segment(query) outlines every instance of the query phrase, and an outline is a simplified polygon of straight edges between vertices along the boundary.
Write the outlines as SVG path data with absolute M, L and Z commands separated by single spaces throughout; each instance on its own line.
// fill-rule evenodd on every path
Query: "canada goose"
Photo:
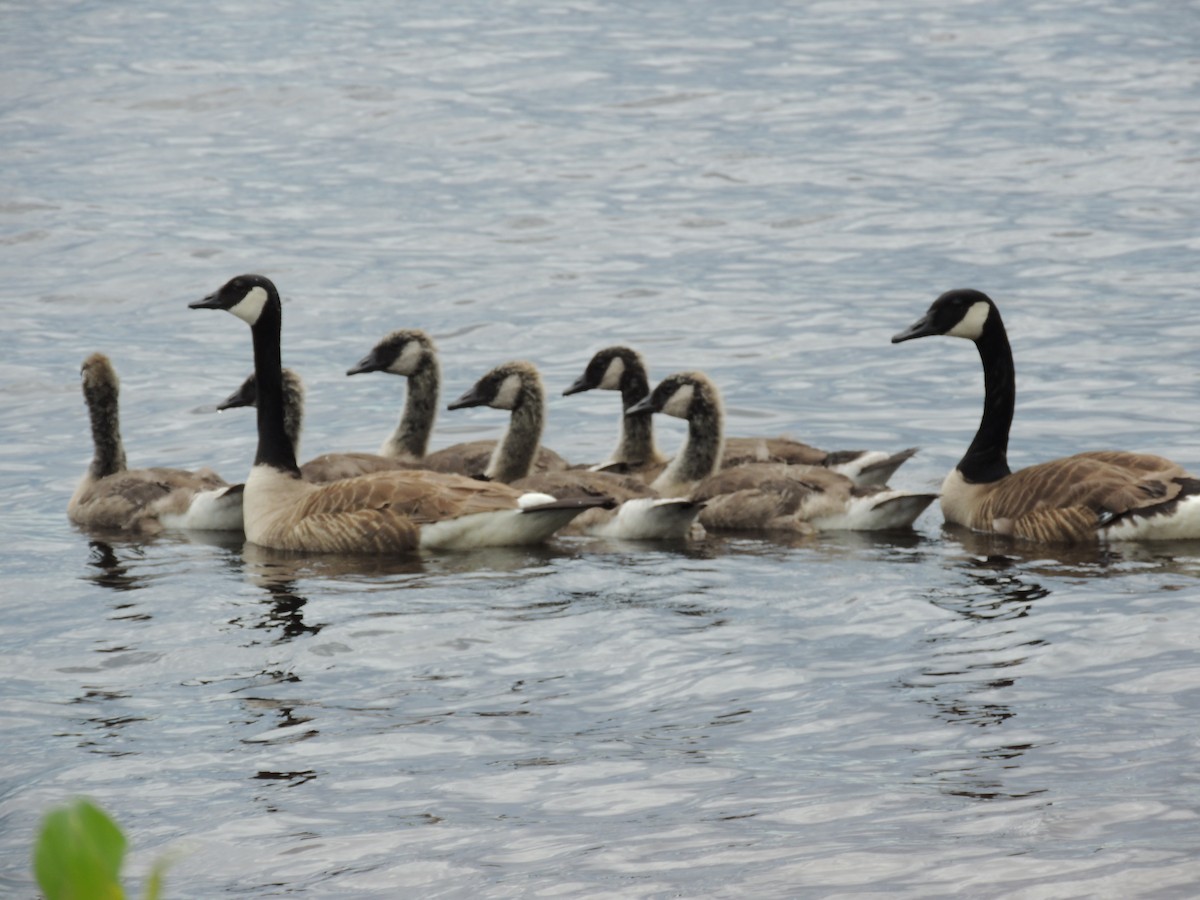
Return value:
M 574 497 L 611 497 L 618 504 L 615 509 L 597 508 L 586 511 L 562 530 L 559 534 L 583 534 L 600 537 L 628 540 L 678 540 L 693 536 L 693 526 L 703 504 L 687 497 L 662 498 L 641 478 L 631 475 L 573 469 L 559 472 L 536 473 L 511 483 L 517 489 L 544 493 L 564 499 Z
M 504 436 L 494 444 L 486 465 L 480 472 L 488 480 L 510 483 L 533 473 L 545 421 L 545 393 L 541 377 L 534 365 L 524 361 L 513 361 L 495 367 L 483 376 L 470 388 L 446 407 L 450 410 L 486 406 L 511 411 L 510 420 Z
M 82 388 L 90 419 L 94 446 L 92 462 L 69 502 L 68 515 L 71 521 L 86 526 L 150 533 L 173 527 L 224 530 L 238 530 L 242 527 L 240 486 L 230 486 L 212 470 L 206 468 L 195 472 L 170 468 L 128 469 L 119 427 L 119 380 L 110 359 L 102 353 L 94 353 L 83 362 L 81 370 Z
M 597 470 L 642 473 L 651 478 L 656 477 L 665 467 L 667 459 L 654 445 L 651 416 L 627 413 L 630 407 L 648 395 L 650 391 L 645 363 L 640 354 L 625 346 L 613 346 L 598 351 L 589 362 L 583 374 L 562 393 L 569 395 L 593 389 L 617 390 L 621 392 L 623 413 L 618 445 L 607 460 L 593 468 Z M 777 462 L 823 466 L 846 475 L 860 485 L 883 485 L 903 462 L 916 453 L 916 447 L 892 454 L 881 451 L 846 450 L 824 451 L 790 438 L 727 437 L 720 462 L 722 468 L 753 462 Z
M 941 294 L 919 321 L 891 338 L 893 344 L 931 335 L 945 335 L 973 340 L 979 352 L 984 372 L 984 409 L 976 435 L 960 462 L 947 476 L 942 487 L 941 504 L 946 521 L 978 530 L 1046 543 L 1077 543 L 1111 540 L 1183 539 L 1200 537 L 1200 482 L 1178 465 L 1160 456 L 1117 451 L 1084 452 L 1011 472 L 1007 460 L 1007 446 L 1015 405 L 1015 372 L 1010 344 L 996 304 L 986 295 L 976 290 L 960 289 Z
M 319 455 L 300 466 L 300 472 L 304 480 L 314 483 L 327 483 L 374 472 L 418 468 L 418 464 L 391 457 L 368 453 L 350 452 L 333 452 Z M 299 452 L 303 421 L 305 392 L 303 381 L 297 373 L 285 367 L 282 371 L 283 383 L 284 429 L 291 442 L 295 453 Z M 255 374 L 251 373 L 239 388 L 218 405 L 218 410 L 242 407 L 255 407 L 257 398 Z
M 723 413 L 720 396 L 714 384 L 700 372 L 687 372 L 670 376 L 627 412 L 631 414 L 665 413 L 688 421 L 688 433 L 682 449 L 652 485 L 665 496 L 687 495 L 705 505 L 699 515 L 700 524 L 709 529 L 767 530 L 806 533 L 825 530 L 891 530 L 910 527 L 918 515 L 936 498 L 936 494 L 917 494 L 855 484 L 849 477 L 826 467 L 783 463 L 747 463 L 714 471 L 721 454 Z
M 617 445 L 607 459 L 593 469 L 619 468 L 631 472 L 639 472 L 666 464 L 669 458 L 655 446 L 651 416 L 642 414 L 628 415 L 623 412 L 647 396 L 651 390 L 643 358 L 635 351 L 625 346 L 612 346 L 596 352 L 581 375 L 562 392 L 564 396 L 571 395 L 594 389 L 619 391 L 621 395 L 622 414 Z
M 497 441 L 485 440 L 459 443 L 428 454 L 427 449 L 436 416 L 440 384 L 440 371 L 435 344 L 424 331 L 413 329 L 392 331 L 379 341 L 368 354 L 345 374 L 350 375 L 377 371 L 406 377 L 408 381 L 407 397 L 399 423 L 380 449 L 381 455 L 420 463 L 423 468 L 475 476 L 483 473 L 496 450 Z M 541 472 L 567 469 L 567 462 L 554 451 L 539 446 L 533 462 L 533 471 Z
M 420 548 L 465 549 L 475 547 L 540 543 L 586 508 L 611 502 L 604 499 L 559 501 L 547 495 L 525 495 L 505 485 L 478 481 L 462 476 L 416 470 L 384 471 L 317 486 L 302 480 L 285 426 L 280 341 L 282 317 L 279 294 L 271 280 L 259 275 L 235 276 L 214 293 L 190 304 L 191 308 L 226 309 L 251 327 L 256 375 L 258 450 L 244 490 L 244 525 L 247 538 L 253 543 L 280 550 L 379 554 L 405 552 Z

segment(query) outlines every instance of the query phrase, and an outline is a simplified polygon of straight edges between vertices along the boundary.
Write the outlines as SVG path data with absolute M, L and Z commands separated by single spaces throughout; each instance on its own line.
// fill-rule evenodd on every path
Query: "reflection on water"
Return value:
M 1033 654 L 1050 650 L 1048 643 L 1024 630 L 1025 621 L 1037 603 L 1050 595 L 1050 590 L 1021 572 L 1012 570 L 1012 560 L 990 553 L 983 557 L 971 555 L 956 561 L 954 570 L 966 578 L 928 592 L 927 601 L 956 617 L 925 640 L 927 663 L 898 684 L 929 710 L 934 719 L 950 727 L 957 746 L 921 754 L 934 760 L 924 777 L 948 794 L 982 800 L 1021 799 L 1048 792 L 1048 786 L 1028 785 L 1020 770 L 1024 756 L 1038 745 L 1022 728 L 1019 687 L 1021 671 Z M 1010 733 L 1014 729 L 1022 736 L 1016 741 Z M 975 730 L 987 729 L 986 738 Z

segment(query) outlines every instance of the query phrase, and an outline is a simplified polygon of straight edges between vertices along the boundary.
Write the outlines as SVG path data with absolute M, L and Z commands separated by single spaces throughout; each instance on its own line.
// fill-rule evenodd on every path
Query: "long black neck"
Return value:
M 281 308 L 278 296 L 270 296 L 252 329 L 257 393 L 257 411 L 258 445 L 254 465 L 265 464 L 300 477 L 293 445 L 285 427 L 283 381 L 281 359 Z
M 435 359 L 429 357 L 408 379 L 407 395 L 401 419 L 389 440 L 384 455 L 419 460 L 425 456 L 436 415 L 440 383 L 439 367 Z
M 640 464 L 657 459 L 658 455 L 653 436 L 653 415 L 644 414 L 622 415 L 620 439 L 614 461 L 635 464 Z M 637 371 L 630 368 L 624 374 L 621 385 L 622 409 L 626 409 L 645 398 L 649 393 L 649 384 L 644 371 Z
M 984 372 L 985 393 L 983 414 L 976 435 L 957 467 L 967 481 L 974 483 L 991 483 L 1011 474 L 1007 461 L 1007 445 L 1015 407 L 1015 372 L 1011 348 L 1004 326 L 997 310 L 992 308 L 983 329 L 981 337 L 975 342 L 980 354 Z

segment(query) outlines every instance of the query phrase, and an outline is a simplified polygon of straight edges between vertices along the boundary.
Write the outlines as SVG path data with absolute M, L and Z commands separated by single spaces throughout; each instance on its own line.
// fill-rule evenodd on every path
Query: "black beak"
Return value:
M 898 343 L 926 336 L 934 335 L 940 333 L 931 324 L 931 317 L 927 314 L 908 328 L 892 336 L 891 343 Z
M 192 302 L 188 304 L 189 308 L 194 309 L 219 309 L 223 307 L 219 297 L 219 292 L 215 292 L 200 300 Z
M 624 415 L 634 415 L 652 413 L 657 411 L 652 402 L 652 395 L 647 395 L 624 410 Z
M 223 411 L 231 408 L 252 407 L 256 405 L 257 398 L 255 388 L 248 389 L 244 383 L 240 388 L 232 393 L 216 407 L 218 411 Z
M 596 386 L 590 381 L 585 373 L 578 378 L 568 387 L 563 391 L 563 395 L 565 396 L 587 391 Z
M 447 409 L 454 410 L 487 405 L 489 399 L 481 393 L 478 384 L 469 389 L 457 399 L 448 404 Z
M 345 372 L 347 376 L 364 373 L 375 372 L 387 367 L 381 363 L 374 350 Z

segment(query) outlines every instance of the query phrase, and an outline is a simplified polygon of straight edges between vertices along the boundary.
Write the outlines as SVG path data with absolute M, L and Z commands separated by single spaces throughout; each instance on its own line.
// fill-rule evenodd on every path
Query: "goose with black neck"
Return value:
M 1085 452 L 1012 471 L 1007 460 L 1009 436 L 1015 408 L 1015 370 L 1009 338 L 995 302 L 980 290 L 958 289 L 939 295 L 921 319 L 892 338 L 893 344 L 928 336 L 943 335 L 971 340 L 977 348 L 984 373 L 984 402 L 981 420 L 973 440 L 960 461 L 944 480 L 940 500 L 947 523 L 1040 543 L 1093 543 L 1098 541 L 1191 539 L 1200 538 L 1200 482 L 1178 464 L 1157 455 L 1111 450 Z
M 468 549 L 478 547 L 541 543 L 588 507 L 612 504 L 608 498 L 561 501 L 547 495 L 524 494 L 505 485 L 477 481 L 463 476 L 414 470 L 379 472 L 322 485 L 302 481 L 291 441 L 285 429 L 281 347 L 282 310 L 277 288 L 262 275 L 239 275 L 226 282 L 219 290 L 189 305 L 193 308 L 224 309 L 246 322 L 251 328 L 256 382 L 258 443 L 254 463 L 246 482 L 243 507 L 246 539 L 272 549 L 318 552 L 392 554 L 424 549 Z

